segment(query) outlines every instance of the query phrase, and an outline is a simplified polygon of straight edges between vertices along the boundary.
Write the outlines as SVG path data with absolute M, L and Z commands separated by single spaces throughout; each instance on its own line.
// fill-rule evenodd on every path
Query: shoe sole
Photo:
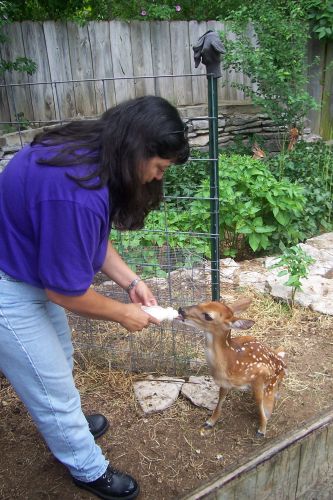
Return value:
M 140 491 L 139 485 L 137 488 L 132 494 L 125 496 L 116 496 L 104 495 L 98 492 L 93 488 L 90 487 L 83 484 L 78 484 L 74 482 L 75 485 L 80 488 L 84 489 L 105 500 L 130 500 L 134 499 L 139 495 Z

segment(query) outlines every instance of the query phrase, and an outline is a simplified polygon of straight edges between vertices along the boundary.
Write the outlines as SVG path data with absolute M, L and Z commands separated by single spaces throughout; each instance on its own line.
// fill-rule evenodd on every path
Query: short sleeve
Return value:
M 52 201 L 39 202 L 32 210 L 31 215 L 36 244 L 35 248 L 38 253 L 38 270 L 39 278 L 44 287 L 65 295 L 81 295 L 89 288 L 95 274 L 103 264 L 106 253 L 108 233 L 106 224 L 102 217 L 89 208 L 72 201 Z

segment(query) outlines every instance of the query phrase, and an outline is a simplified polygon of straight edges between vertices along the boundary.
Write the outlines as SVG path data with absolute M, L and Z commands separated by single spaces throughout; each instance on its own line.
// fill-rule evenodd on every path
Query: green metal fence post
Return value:
M 218 157 L 218 103 L 217 80 L 222 76 L 220 67 L 221 55 L 225 53 L 225 49 L 217 32 L 209 30 L 203 34 L 193 46 L 195 67 L 198 67 L 201 62 L 206 66 L 208 83 L 208 104 L 209 126 L 209 142 L 210 166 L 210 200 L 211 222 L 211 281 L 212 301 L 220 301 L 220 276 L 219 253 L 219 180 Z
M 208 104 L 209 126 L 209 156 L 211 160 L 210 165 L 210 202 L 211 224 L 211 279 L 212 301 L 220 301 L 220 276 L 219 253 L 219 175 L 218 152 L 218 102 L 217 79 L 213 74 L 207 75 L 208 83 Z

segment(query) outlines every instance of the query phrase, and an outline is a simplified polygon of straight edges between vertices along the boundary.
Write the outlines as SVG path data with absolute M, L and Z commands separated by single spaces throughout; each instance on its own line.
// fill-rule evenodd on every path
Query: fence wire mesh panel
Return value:
M 218 178 L 217 121 L 217 94 L 212 96 L 207 86 L 207 99 L 216 99 L 208 104 L 208 116 L 197 116 L 179 110 L 188 126 L 190 143 L 192 138 L 207 135 L 200 149 L 191 148 L 190 162 L 181 166 L 170 166 L 165 175 L 163 202 L 159 210 L 151 212 L 146 219 L 145 228 L 139 231 L 123 232 L 112 230 L 110 237 L 115 247 L 127 263 L 150 286 L 160 305 L 178 307 L 210 300 L 219 292 L 218 218 L 218 188 L 216 184 Z M 205 371 L 203 335 L 177 321 L 167 322 L 130 334 L 117 323 L 87 319 L 68 312 L 69 321 L 73 332 L 73 340 L 79 355 L 85 358 L 92 357 L 97 361 L 110 367 L 138 372 L 154 372 L 179 375 L 190 372 Z M 7 125 L 16 128 L 20 138 L 20 147 L 33 139 L 29 130 L 24 130 L 28 125 L 19 113 L 22 95 L 29 91 L 35 119 L 29 126 L 36 134 L 36 127 L 50 126 L 76 119 L 97 117 L 109 107 L 108 89 L 110 85 L 129 85 L 138 88 L 140 78 L 136 78 L 49 82 L 8 86 L 13 90 L 6 95 L 13 97 L 7 105 L 15 111 L 16 120 Z M 102 294 L 123 302 L 129 302 L 128 295 L 105 275 L 98 273 L 92 286 Z M 37 85 L 44 88 L 49 97 L 48 106 L 56 111 L 56 120 L 47 120 L 43 111 L 36 119 L 37 110 L 41 103 L 34 102 L 34 95 L 40 95 L 42 91 L 32 92 Z M 84 96 L 85 89 L 99 94 L 99 107 L 82 114 L 78 96 Z M 70 115 L 63 116 L 60 110 L 65 108 L 60 104 L 65 98 L 63 94 L 65 88 L 70 88 L 74 99 L 66 100 L 71 109 Z M 154 89 L 159 88 L 157 80 L 177 77 L 164 75 L 160 77 L 142 77 L 143 81 L 152 81 Z M 187 79 L 190 86 L 195 79 L 207 81 L 206 76 L 190 74 L 177 76 Z M 167 99 L 172 103 L 177 103 L 177 98 L 172 99 L 168 94 Z M 211 135 L 216 138 L 212 148 Z

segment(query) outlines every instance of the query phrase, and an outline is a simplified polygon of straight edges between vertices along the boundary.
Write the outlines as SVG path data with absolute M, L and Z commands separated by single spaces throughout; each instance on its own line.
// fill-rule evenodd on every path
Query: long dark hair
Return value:
M 176 108 L 163 98 L 154 96 L 145 96 L 125 102 L 108 110 L 97 120 L 79 120 L 44 132 L 36 136 L 31 145 L 57 146 L 55 156 L 51 159 L 39 160 L 39 163 L 59 166 L 87 164 L 93 164 L 92 172 L 85 177 L 71 177 L 82 187 L 88 189 L 98 189 L 104 186 L 108 187 L 110 198 L 110 215 L 113 226 L 119 229 L 137 229 L 143 226 L 146 215 L 160 204 L 162 197 L 162 181 L 155 180 L 142 185 L 139 175 L 139 166 L 143 161 L 156 156 L 170 160 L 176 164 L 184 163 L 189 157 L 189 147 L 185 127 Z

